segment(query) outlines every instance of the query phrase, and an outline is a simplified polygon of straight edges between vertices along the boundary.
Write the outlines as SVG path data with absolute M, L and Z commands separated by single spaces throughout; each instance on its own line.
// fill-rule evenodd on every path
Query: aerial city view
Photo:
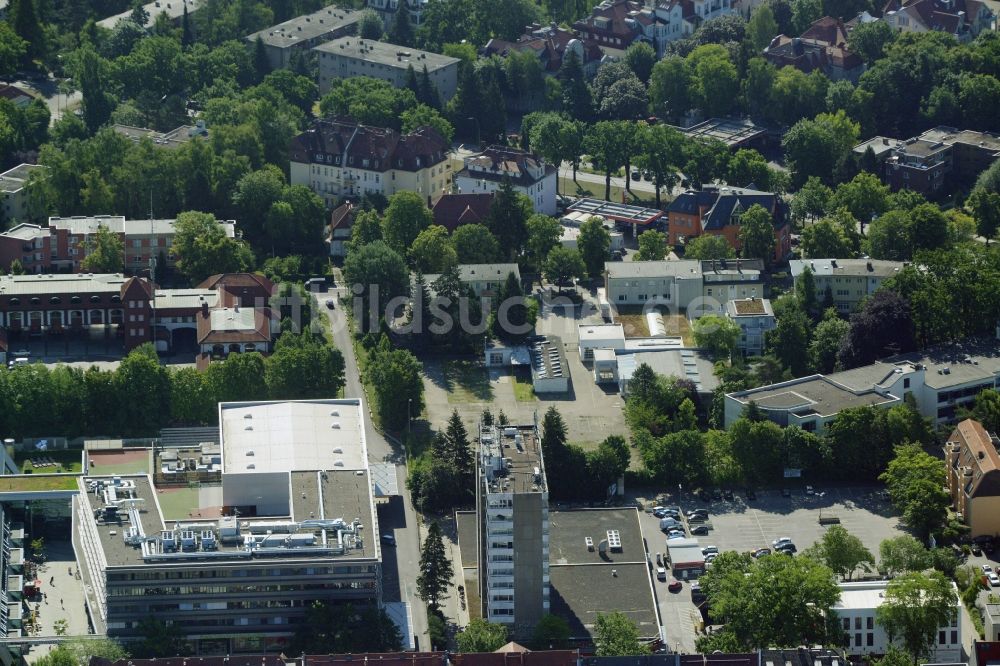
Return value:
M 1000 0 L 333 0 L 0 0 L 0 666 L 514 666 L 999 666 L 1000 646 Z

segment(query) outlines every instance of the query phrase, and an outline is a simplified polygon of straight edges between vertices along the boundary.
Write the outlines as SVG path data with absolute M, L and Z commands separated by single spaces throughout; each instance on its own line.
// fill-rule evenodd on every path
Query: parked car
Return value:
M 382 534 L 381 538 L 384 543 L 389 546 L 396 546 L 396 541 L 395 536 L 391 534 Z
M 328 309 L 333 310 L 335 307 L 335 303 L 333 299 L 328 299 L 325 301 L 325 305 Z
M 16 357 L 8 362 L 8 368 L 12 369 L 15 367 L 23 365 L 27 365 L 30 363 L 30 359 L 26 357 Z
M 971 553 L 975 556 L 981 556 L 983 553 L 981 546 L 974 542 L 971 546 Z
M 656 570 L 656 575 L 658 580 L 666 582 L 667 578 L 667 573 L 665 567 L 659 566 Z
M 720 552 L 717 546 L 706 546 L 702 548 L 702 552 L 703 556 L 706 556 L 714 554 L 716 555 Z
M 689 524 L 693 524 L 704 523 L 708 520 L 707 516 L 700 514 L 697 514 L 686 517 Z
M 797 552 L 796 546 L 792 543 L 787 543 L 777 547 L 776 550 L 786 554 L 792 555 Z
M 784 545 L 793 543 L 792 542 L 791 538 L 787 537 L 781 537 L 772 541 L 772 546 L 776 549 L 780 548 Z
M 701 536 L 708 535 L 709 531 L 708 526 L 704 524 L 700 524 L 695 526 L 691 528 L 690 533 L 694 536 Z
M 712 499 L 717 501 L 722 499 L 723 495 L 722 490 L 718 488 L 714 488 L 712 491 Z
M 725 489 L 722 491 L 723 497 L 726 501 L 734 501 L 734 492 L 730 489 Z
M 987 574 L 987 578 L 991 587 L 1000 587 L 1000 577 L 994 572 Z
M 660 520 L 660 530 L 666 532 L 673 529 L 683 528 L 683 524 L 677 520 L 672 518 L 664 518 Z
M 710 501 L 711 497 L 707 490 L 702 489 L 698 489 L 697 494 L 698 498 L 703 501 L 706 502 Z
M 752 557 L 758 558 L 771 555 L 771 549 L 767 548 L 760 548 L 752 553 Z
M 988 574 L 993 573 L 993 568 L 988 564 L 983 564 L 982 566 L 981 564 L 981 569 L 984 574 Z
M 708 516 L 708 509 L 695 509 L 689 510 L 686 514 L 688 518 L 694 517 L 698 517 L 707 518 Z
M 668 586 L 668 590 L 671 592 L 677 592 L 681 591 L 683 587 L 681 582 L 675 578 L 671 577 Z
M 678 529 L 674 529 L 667 532 L 667 540 L 681 539 L 685 537 L 685 533 Z
M 657 566 L 663 566 L 663 558 L 662 553 L 657 552 L 656 555 L 656 562 Z
M 641 181 L 641 175 L 639 171 L 634 169 L 631 173 L 631 180 L 634 181 Z

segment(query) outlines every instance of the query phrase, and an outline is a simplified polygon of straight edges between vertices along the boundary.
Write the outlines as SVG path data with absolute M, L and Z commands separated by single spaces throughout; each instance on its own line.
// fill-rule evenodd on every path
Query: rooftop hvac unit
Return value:
M 185 530 L 180 533 L 180 541 L 182 549 L 187 551 L 197 550 L 197 543 L 194 531 L 190 530 Z
M 202 549 L 207 551 L 216 550 L 217 546 L 216 538 L 214 532 L 210 530 L 205 530 L 200 533 L 200 538 Z
M 176 536 L 173 531 L 161 531 L 160 536 L 161 545 L 164 552 L 171 552 L 175 551 L 177 547 Z

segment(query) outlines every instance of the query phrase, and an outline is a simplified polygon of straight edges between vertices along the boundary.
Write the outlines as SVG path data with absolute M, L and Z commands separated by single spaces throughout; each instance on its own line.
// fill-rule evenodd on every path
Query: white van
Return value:
M 9 368 L 13 368 L 17 366 L 26 365 L 30 363 L 29 358 L 25 357 L 17 357 L 7 363 Z

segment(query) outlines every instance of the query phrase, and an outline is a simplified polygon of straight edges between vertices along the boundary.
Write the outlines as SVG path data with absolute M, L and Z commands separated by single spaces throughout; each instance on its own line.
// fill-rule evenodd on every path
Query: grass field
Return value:
M 623 327 L 626 338 L 649 337 L 648 325 L 644 314 L 619 314 L 617 320 Z
M 533 388 L 530 371 L 522 370 L 524 371 L 516 371 L 512 376 L 512 383 L 516 401 L 525 402 L 532 402 L 536 399 Z
M 156 495 L 165 520 L 185 520 L 191 518 L 191 513 L 199 507 L 199 488 L 184 487 L 184 488 L 164 490 Z
M 90 458 L 90 475 L 115 475 L 146 474 L 150 472 L 148 452 L 143 450 L 112 453 L 100 453 L 92 451 L 88 454 Z
M 61 490 L 74 490 L 78 488 L 76 476 L 39 476 L 29 475 L 27 476 L 0 476 L 0 492 L 37 492 Z
M 34 473 L 40 474 L 63 473 L 82 473 L 82 450 L 76 450 L 61 450 L 38 452 L 18 452 L 14 454 L 15 463 L 23 474 Z M 51 461 L 56 464 L 41 464 L 36 467 L 32 460 L 38 462 Z
M 448 403 L 465 404 L 472 402 L 490 402 L 493 398 L 493 391 L 486 369 L 482 366 L 472 361 L 452 361 L 444 362 L 443 369 L 444 379 L 448 393 Z
M 620 307 L 617 314 L 617 321 L 623 325 L 626 337 L 645 337 L 649 335 L 648 325 L 641 307 Z M 694 346 L 693 333 L 688 319 L 685 314 L 663 312 L 660 307 L 666 329 L 667 337 L 682 337 L 685 346 Z

